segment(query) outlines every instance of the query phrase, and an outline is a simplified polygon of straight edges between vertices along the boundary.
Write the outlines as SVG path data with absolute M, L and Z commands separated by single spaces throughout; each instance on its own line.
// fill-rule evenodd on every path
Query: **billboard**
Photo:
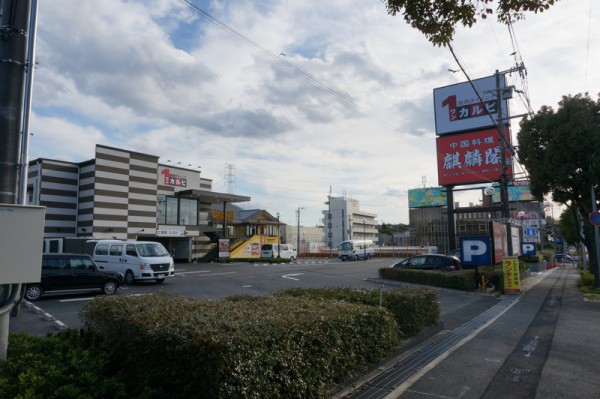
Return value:
M 469 81 L 444 87 L 434 89 L 434 108 L 436 133 L 439 135 L 480 129 L 495 126 L 494 121 L 490 114 L 497 120 L 496 81 L 495 76 L 472 80 L 473 87 Z M 508 100 L 503 100 L 501 105 L 503 120 L 508 120 Z M 499 84 L 501 89 L 506 87 L 505 76 L 501 74 Z M 475 86 L 483 101 L 482 102 L 473 88 Z
M 429 207 L 438 206 L 447 206 L 447 201 L 445 189 L 441 187 L 431 187 L 429 188 L 409 189 L 408 194 L 409 208 Z
M 474 132 L 441 136 L 436 139 L 438 167 L 438 179 L 439 185 L 456 185 L 486 182 L 499 180 L 502 173 L 502 162 L 501 145 L 498 131 L 496 128 Z M 507 177 L 512 177 L 512 167 L 509 163 L 507 167 Z M 506 137 L 510 143 L 510 134 L 507 130 Z
M 512 184 L 508 186 L 508 191 L 509 201 L 513 202 L 528 201 L 534 201 L 535 199 L 531 193 L 530 184 L 529 180 L 515 180 Z M 492 201 L 495 203 L 501 203 L 501 198 L 498 184 L 493 184 L 497 189 L 492 196 Z

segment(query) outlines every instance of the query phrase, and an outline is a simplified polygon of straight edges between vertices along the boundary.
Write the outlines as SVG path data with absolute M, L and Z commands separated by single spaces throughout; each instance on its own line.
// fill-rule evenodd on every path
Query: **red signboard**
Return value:
M 502 173 L 502 155 L 498 129 L 489 129 L 481 131 L 440 136 L 436 139 L 438 166 L 438 175 L 439 185 L 453 185 L 468 184 L 494 181 L 498 181 Z M 512 167 L 508 163 L 506 172 L 509 179 L 512 175 Z M 510 134 L 506 134 L 508 140 L 510 143 Z M 505 159 L 511 159 L 508 155 Z

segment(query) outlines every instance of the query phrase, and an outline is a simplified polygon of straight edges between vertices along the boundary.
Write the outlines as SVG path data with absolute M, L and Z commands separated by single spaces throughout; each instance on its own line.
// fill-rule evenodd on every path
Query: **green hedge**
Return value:
M 449 272 L 416 270 L 406 269 L 396 269 L 388 267 L 379 269 L 379 276 L 384 279 L 400 281 L 410 283 L 466 291 L 473 291 L 477 289 L 475 282 L 475 270 L 471 269 Z M 490 281 L 498 289 L 502 289 L 503 285 L 503 275 L 502 270 L 491 267 L 479 267 L 478 272 L 485 275 L 485 279 Z M 480 276 L 478 282 L 480 282 Z
M 399 332 L 402 338 L 410 337 L 419 333 L 425 329 L 440 322 L 440 312 L 437 291 L 424 287 L 407 287 L 401 290 L 382 290 L 381 295 L 381 305 L 393 314 L 398 326 Z M 316 289 L 295 288 L 284 290 L 275 295 L 284 296 L 305 297 L 324 300 L 340 300 L 351 303 L 378 306 L 380 298 L 380 289 L 374 289 L 330 288 Z
M 406 289 L 382 292 L 382 307 L 379 307 L 379 289 L 356 290 L 348 288 L 286 290 L 269 297 L 237 296 L 218 301 L 200 300 L 165 294 L 134 297 L 123 296 L 97 297 L 81 310 L 84 327 L 80 332 L 70 330 L 45 338 L 11 334 L 9 340 L 8 360 L 0 365 L 0 398 L 161 398 L 165 397 L 196 398 L 326 398 L 338 386 L 384 358 L 399 344 L 400 338 L 417 333 L 439 321 L 439 308 L 436 291 L 426 288 L 412 287 Z
M 327 397 L 334 387 L 387 355 L 399 343 L 397 326 L 392 315 L 386 309 L 338 301 L 327 301 L 287 296 L 251 297 L 220 301 L 204 301 L 164 294 L 150 296 L 130 297 L 113 296 L 97 298 L 84 307 L 82 313 L 86 334 L 94 337 L 96 344 L 108 351 L 112 360 L 110 366 L 129 386 L 130 392 L 141 392 L 143 397 L 247 398 L 286 397 L 290 398 Z
M 51 399 L 108 398 L 128 398 L 126 383 L 119 380 L 107 372 L 108 360 L 104 353 L 99 353 L 87 346 L 83 338 L 74 330 L 69 330 L 45 337 L 29 336 L 23 333 L 10 334 L 6 361 L 0 363 L 0 398 L 47 398 Z

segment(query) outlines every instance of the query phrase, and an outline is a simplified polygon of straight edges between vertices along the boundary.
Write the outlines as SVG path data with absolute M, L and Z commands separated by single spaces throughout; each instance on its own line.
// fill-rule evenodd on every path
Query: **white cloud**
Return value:
M 202 176 L 213 179 L 216 191 L 225 191 L 225 163 L 236 165 L 236 193 L 253 197 L 248 206 L 281 213 L 283 222 L 295 225 L 295 209 L 304 207 L 302 224 L 318 224 L 330 186 L 340 195 L 345 193 L 360 201 L 362 209 L 389 223 L 408 222 L 407 190 L 421 186 L 424 176 L 429 187 L 437 185 L 432 89 L 464 81 L 464 75 L 447 72 L 457 67 L 448 49 L 434 47 L 418 32 L 406 25 L 401 16 L 387 16 L 383 2 L 371 0 L 336 0 L 328 2 L 193 0 L 194 4 L 237 32 L 236 37 L 177 0 L 83 2 L 76 0 L 59 0 L 39 3 L 37 68 L 35 77 L 30 157 L 58 158 L 82 161 L 93 157 L 94 145 L 98 143 L 144 152 L 187 165 L 202 166 Z M 586 2 L 559 2 L 546 13 L 532 15 L 514 25 L 518 45 L 528 72 L 529 91 L 535 111 L 542 105 L 556 105 L 562 95 L 600 91 L 599 13 Z M 506 28 L 487 20 L 470 29 L 460 29 L 454 44 L 473 79 L 513 67 L 511 41 Z M 522 113 L 525 108 L 513 99 L 512 114 Z

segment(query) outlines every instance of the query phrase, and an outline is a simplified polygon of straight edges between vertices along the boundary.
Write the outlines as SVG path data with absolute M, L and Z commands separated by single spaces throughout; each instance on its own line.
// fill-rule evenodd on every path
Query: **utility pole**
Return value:
M 300 218 L 302 207 L 298 207 L 296 211 L 297 215 L 297 254 L 299 258 L 300 256 Z
M 330 191 L 328 197 L 327 203 L 328 207 L 327 221 L 328 231 L 327 235 L 328 239 L 329 255 L 331 258 L 332 250 L 332 223 L 331 206 L 332 190 L 330 185 Z
M 500 135 L 499 140 L 501 155 L 501 165 L 502 171 L 500 179 L 502 213 L 502 217 L 505 221 L 510 217 L 510 213 L 508 191 L 507 160 L 506 152 L 508 148 L 509 143 L 506 137 L 505 128 L 505 122 L 502 113 L 502 87 L 500 87 L 500 79 L 501 75 L 499 71 L 496 70 L 495 77 L 496 81 L 497 119 L 499 134 Z

